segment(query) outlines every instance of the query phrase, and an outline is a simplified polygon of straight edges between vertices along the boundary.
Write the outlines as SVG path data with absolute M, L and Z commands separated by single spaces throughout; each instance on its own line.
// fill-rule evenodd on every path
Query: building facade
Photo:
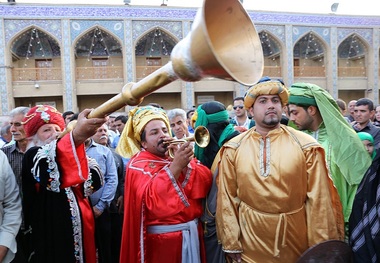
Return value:
M 170 61 L 170 55 L 174 46 L 190 33 L 197 9 L 164 6 L 152 7 L 144 7 L 125 5 L 117 6 L 0 4 L 0 86 L 1 92 L 0 115 L 6 115 L 15 106 L 32 106 L 39 103 L 55 105 L 60 111 L 72 110 L 78 111 L 88 108 L 95 108 L 122 92 L 122 87 L 128 83 L 140 83 Z M 364 16 L 346 16 L 331 14 L 324 15 L 291 13 L 247 11 L 256 28 L 264 55 L 264 75 L 282 79 L 287 86 L 295 82 L 309 82 L 317 84 L 330 92 L 334 98 L 340 98 L 346 101 L 366 97 L 373 99 L 376 105 L 379 101 L 379 73 L 380 17 Z M 217 100 L 229 106 L 235 96 L 243 96 L 248 87 L 233 81 L 228 81 L 210 77 L 206 77 L 200 81 L 188 82 L 178 79 L 144 97 L 142 105 L 152 102 L 158 103 L 166 109 L 180 107 L 186 110 L 210 100 Z M 118 111 L 127 111 L 130 106 L 119 108 Z

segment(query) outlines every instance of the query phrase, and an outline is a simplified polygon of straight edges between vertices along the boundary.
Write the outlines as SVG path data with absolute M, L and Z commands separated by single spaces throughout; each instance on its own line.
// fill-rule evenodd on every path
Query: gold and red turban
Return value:
M 59 126 L 62 131 L 65 127 L 65 123 L 61 113 L 55 108 L 51 106 L 47 105 L 37 105 L 32 108 L 29 111 L 25 116 L 22 122 L 27 138 L 36 134 L 39 128 L 45 124 L 55 124 Z
M 145 106 L 143 107 L 138 107 L 129 111 L 129 115 L 128 120 L 122 133 L 120 137 L 120 140 L 116 149 L 117 153 L 126 158 L 130 158 L 135 154 L 141 149 L 141 135 L 145 127 L 150 121 L 155 120 L 162 120 L 167 127 L 168 131 L 170 131 L 170 124 L 166 112 L 162 109 L 156 107 L 150 106 Z

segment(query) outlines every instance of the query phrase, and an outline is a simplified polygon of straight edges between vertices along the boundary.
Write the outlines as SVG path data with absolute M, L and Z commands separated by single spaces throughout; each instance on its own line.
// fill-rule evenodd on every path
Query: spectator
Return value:
M 355 107 L 357 100 L 351 100 L 348 104 L 348 108 L 349 114 L 345 117 L 347 117 L 350 123 L 353 123 L 351 122 L 355 121 L 355 111 L 354 113 Z
M 6 124 L 6 125 L 1 127 L 0 130 L 0 148 L 9 143 L 12 139 L 12 134 L 10 130 L 11 126 L 10 124 Z
M 114 123 L 118 132 L 118 134 L 114 139 L 112 142 L 111 147 L 115 149 L 116 148 L 118 143 L 120 139 L 120 135 L 121 135 L 126 123 L 128 119 L 128 117 L 124 115 L 120 115 L 116 117 Z
M 125 162 L 122 157 L 114 151 L 114 149 L 110 148 L 112 152 L 115 161 L 118 178 L 118 183 L 113 201 L 111 203 L 109 208 L 111 227 L 110 235 L 111 241 L 111 256 L 112 258 L 110 262 L 119 263 L 120 253 L 121 237 L 124 207 L 123 203 L 124 193 L 125 170 L 125 166 L 128 160 L 126 158 Z M 95 143 L 108 147 L 108 128 L 106 124 L 103 124 L 92 137 Z
M 328 164 L 332 179 L 338 191 L 343 210 L 345 226 L 345 238 L 348 239 L 348 222 L 352 207 L 354 196 L 358 185 L 362 179 L 371 162 L 371 160 L 361 141 L 339 111 L 339 107 L 329 93 L 317 85 L 308 83 L 294 83 L 289 90 L 290 94 L 289 101 L 290 119 L 299 129 L 304 131 L 312 136 L 321 144 L 325 151 L 326 161 Z
M 91 202 L 92 207 L 95 218 L 95 236 L 98 249 L 98 263 L 109 263 L 112 261 L 111 244 L 111 219 L 109 210 L 111 202 L 113 201 L 118 183 L 118 179 L 115 160 L 111 151 L 108 147 L 95 143 L 92 138 L 88 138 L 85 142 L 86 151 L 87 155 L 95 160 L 99 166 L 104 178 L 104 182 L 103 186 L 89 197 Z
M 193 120 L 195 123 L 195 127 L 204 126 L 209 130 L 210 142 L 204 149 L 197 146 L 195 146 L 195 156 L 206 166 L 211 169 L 220 147 L 226 142 L 240 133 L 236 130 L 235 130 L 233 125 L 229 123 L 229 115 L 224 105 L 217 101 L 211 101 L 203 104 L 198 107 L 194 115 Z M 204 226 L 204 237 L 206 253 L 206 262 L 215 263 L 221 263 L 226 262 L 224 252 L 222 251 L 222 247 L 217 238 L 215 220 L 217 188 L 216 182 L 217 170 L 212 168 L 213 176 L 212 186 L 206 197 L 203 214 L 202 215 L 201 220 Z M 215 163 L 220 159 L 217 157 Z
M 188 128 L 187 121 L 186 112 L 182 109 L 178 108 L 174 108 L 176 109 L 169 110 L 167 114 L 168 118 L 169 118 L 170 126 L 175 138 L 178 139 L 182 139 L 190 136 Z
M 191 120 L 193 115 L 194 115 L 195 110 L 194 109 L 190 109 L 192 110 L 187 111 L 186 115 L 187 119 L 187 124 L 189 132 L 189 134 L 194 134 L 194 129 L 193 129 Z
M 16 238 L 15 238 L 19 230 L 21 222 L 21 213 L 22 209 L 18 186 L 12 170 L 4 153 L 0 151 L 0 224 L 0 262 L 5 263 L 11 262 L 15 255 L 17 249 Z
M 63 117 L 65 122 L 65 126 L 67 126 L 67 124 L 71 121 L 71 117 L 75 114 L 74 113 L 73 111 L 66 111 L 62 114 L 62 118 Z
M 21 198 L 22 196 L 22 163 L 25 153 L 27 149 L 28 141 L 25 132 L 23 123 L 23 119 L 30 109 L 31 108 L 21 106 L 17 107 L 10 111 L 10 130 L 13 137 L 14 143 L 5 146 L 1 149 L 7 157 L 9 163 L 16 178 Z M 17 252 L 15 256 L 14 263 L 27 262 L 29 257 L 32 252 L 30 248 L 31 243 L 30 236 L 30 229 L 25 228 L 23 217 L 22 214 L 22 221 L 19 233 L 18 233 L 16 238 L 17 242 Z
M 244 107 L 244 98 L 242 97 L 235 97 L 233 101 L 233 108 L 235 115 L 231 120 L 230 123 L 234 125 L 236 130 L 240 132 L 242 132 L 246 131 L 252 127 L 256 125 L 254 120 L 249 118 L 247 110 Z
M 372 122 L 372 118 L 374 117 L 375 113 L 375 111 L 373 101 L 367 98 L 361 98 L 356 102 L 354 110 L 355 117 L 355 121 L 352 124 L 352 126 L 356 132 L 366 132 L 370 134 L 371 134 L 374 139 L 375 143 L 375 147 L 377 150 L 380 146 L 380 127 L 375 126 Z

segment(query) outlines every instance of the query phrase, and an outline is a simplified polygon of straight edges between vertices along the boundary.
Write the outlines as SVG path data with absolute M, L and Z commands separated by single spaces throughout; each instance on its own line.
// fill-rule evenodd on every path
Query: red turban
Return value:
M 22 123 L 23 123 L 27 138 L 36 134 L 39 128 L 45 124 L 55 124 L 59 126 L 62 131 L 65 127 L 65 123 L 61 113 L 55 108 L 51 106 L 47 105 L 36 105 L 35 107 L 31 108 L 24 118 Z

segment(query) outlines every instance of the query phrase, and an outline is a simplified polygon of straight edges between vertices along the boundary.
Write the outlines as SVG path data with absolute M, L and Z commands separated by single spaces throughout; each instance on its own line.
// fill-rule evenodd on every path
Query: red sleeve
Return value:
M 88 179 L 89 170 L 87 158 L 84 145 L 83 143 L 76 148 L 73 140 L 72 133 L 69 133 L 57 142 L 57 160 L 60 165 L 61 181 L 61 188 L 64 188 L 79 184 L 83 182 Z

